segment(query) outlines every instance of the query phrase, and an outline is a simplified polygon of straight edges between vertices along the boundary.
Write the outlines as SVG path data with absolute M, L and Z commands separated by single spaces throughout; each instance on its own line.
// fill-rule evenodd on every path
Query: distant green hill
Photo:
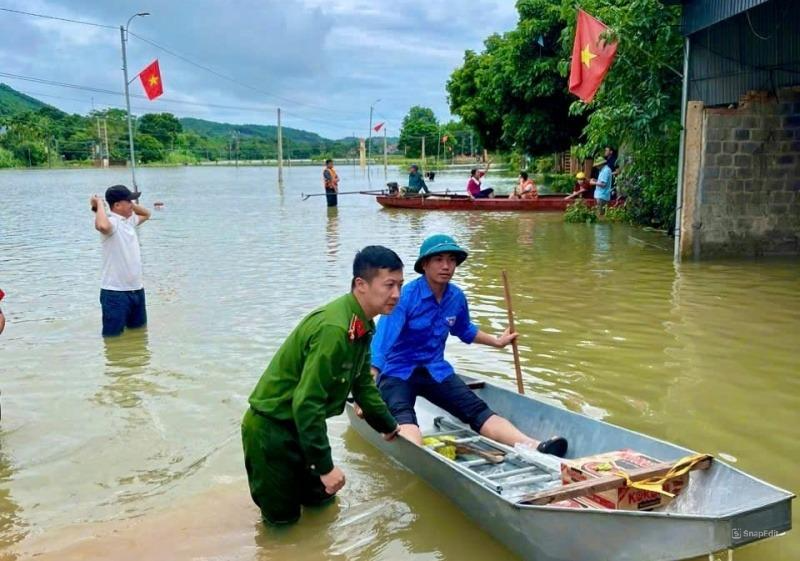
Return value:
M 0 83 L 0 116 L 11 116 L 23 113 L 29 111 L 35 111 L 44 107 L 49 107 L 49 105 L 29 96 L 17 91 L 5 84 Z
M 193 118 L 179 118 L 185 132 L 193 132 L 211 138 L 229 137 L 236 131 L 242 138 L 249 137 L 275 142 L 277 138 L 277 126 L 246 124 L 240 125 L 216 122 Z M 282 127 L 282 132 L 284 139 L 300 143 L 317 143 L 329 141 L 315 133 L 286 127 Z

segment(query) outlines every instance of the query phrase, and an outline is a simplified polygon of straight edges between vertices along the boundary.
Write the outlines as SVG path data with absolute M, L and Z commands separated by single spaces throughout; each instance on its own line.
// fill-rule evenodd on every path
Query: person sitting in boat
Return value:
M 404 193 L 416 194 L 421 192 L 430 193 L 425 181 L 416 164 L 412 164 L 409 168 L 408 187 L 404 189 Z
M 534 181 L 530 179 L 526 171 L 521 171 L 519 177 L 519 181 L 513 193 L 508 197 L 514 199 L 534 199 L 538 198 L 538 192 Z
M 576 182 L 573 188 L 573 193 L 565 198 L 568 199 L 581 198 L 586 199 L 593 198 L 594 191 L 594 187 L 590 182 L 585 173 L 580 172 L 576 174 Z
M 488 170 L 488 166 L 486 171 L 473 168 L 470 173 L 470 179 L 468 180 L 466 189 L 469 195 L 472 199 L 489 198 L 494 196 L 494 188 L 488 188 L 482 189 L 481 184 L 482 178 Z
M 487 404 L 472 392 L 444 358 L 445 343 L 449 335 L 455 335 L 468 344 L 477 343 L 497 348 L 504 348 L 518 336 L 509 329 L 497 336 L 483 332 L 471 321 L 466 297 L 459 287 L 450 282 L 458 266 L 464 262 L 468 254 L 450 236 L 439 234 L 428 238 L 423 242 L 414 269 L 421 276 L 404 286 L 399 301 L 391 313 L 380 318 L 371 347 L 372 374 L 376 377 L 379 391 L 400 426 L 400 435 L 417 444 L 422 444 L 422 436 L 414 409 L 416 396 L 422 396 L 469 425 L 480 434 L 511 446 L 519 443 L 537 448 L 541 452 L 564 457 L 569 443 L 562 437 L 554 437 L 542 442 L 525 435 L 509 421 L 493 412 Z

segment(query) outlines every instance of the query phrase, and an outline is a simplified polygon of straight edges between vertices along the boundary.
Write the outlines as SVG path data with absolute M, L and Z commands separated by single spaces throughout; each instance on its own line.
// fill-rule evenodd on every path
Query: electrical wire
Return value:
M 0 11 L 36 17 L 40 18 L 60 21 L 84 25 L 102 28 L 113 29 L 115 30 L 119 28 L 113 26 L 78 20 L 71 19 L 36 13 L 0 7 Z

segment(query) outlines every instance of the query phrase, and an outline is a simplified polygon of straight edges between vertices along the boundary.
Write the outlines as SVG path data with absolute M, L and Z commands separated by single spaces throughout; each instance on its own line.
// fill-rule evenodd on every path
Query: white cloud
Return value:
M 514 27 L 517 17 L 512 1 L 490 0 L 437 1 L 427 0 L 239 0 L 233 5 L 222 0 L 175 0 L 144 5 L 138 0 L 7 0 L 6 7 L 117 26 L 138 10 L 150 9 L 152 16 L 134 19 L 131 31 L 231 78 L 239 84 L 228 81 L 132 37 L 129 43 L 129 66 L 133 75 L 155 58 L 160 60 L 166 91 L 163 103 L 134 100 L 135 110 L 165 110 L 180 115 L 239 122 L 274 123 L 274 106 L 282 106 L 293 126 L 301 126 L 335 138 L 367 126 L 369 104 L 378 97 L 382 100 L 376 109 L 396 129 L 410 105 L 430 106 L 442 120 L 449 117 L 444 86 L 451 72 L 461 62 L 464 49 L 480 49 L 485 36 Z M 0 63 L 4 72 L 122 91 L 118 29 L 97 28 L 0 12 Z M 19 90 L 32 90 L 70 99 L 45 100 L 68 111 L 85 113 L 92 103 L 122 105 L 122 98 L 0 78 Z M 229 109 L 166 103 L 170 100 L 241 107 Z

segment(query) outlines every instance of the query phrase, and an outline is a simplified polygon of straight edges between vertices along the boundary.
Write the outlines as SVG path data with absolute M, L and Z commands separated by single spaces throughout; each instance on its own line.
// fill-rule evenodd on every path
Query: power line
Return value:
M 0 72 L 0 76 L 8 78 L 48 85 L 98 93 L 116 96 L 123 96 L 122 92 L 107 89 L 55 81 L 46 79 L 3 72 Z M 261 107 L 239 106 L 195 102 L 182 100 L 162 99 L 154 103 L 166 103 L 204 107 L 249 111 L 256 112 L 262 114 L 267 111 L 274 110 L 274 107 Z M 148 99 L 145 95 L 131 94 L 131 96 L 140 99 Z
M 130 35 L 183 61 L 223 79 L 256 92 L 288 103 L 345 115 L 350 115 L 356 117 L 356 113 L 336 110 L 284 97 L 251 85 L 217 71 L 209 67 L 194 61 L 183 55 L 132 32 L 129 32 Z
M 102 24 L 59 17 L 29 12 L 7 8 L 0 7 L 0 11 L 2 11 L 41 18 L 66 22 L 84 25 L 117 30 L 117 27 Z
M 171 49 L 132 32 L 128 31 L 128 34 L 189 64 L 230 82 L 264 95 L 295 105 L 302 106 L 353 117 L 347 120 L 335 121 L 305 117 L 295 114 L 291 115 L 296 119 L 323 124 L 330 126 L 342 126 L 343 121 L 349 124 L 361 121 L 361 117 L 352 112 L 337 110 L 284 97 L 256 87 L 219 72 L 209 67 L 194 61 L 185 56 L 178 53 Z M 71 84 L 0 72 L 0 76 L 56 86 L 112 95 L 122 95 L 122 93 L 100 88 Z M 115 26 L 96 23 L 0 7 L 0 11 L 71 23 L 116 30 Z M 163 103 L 174 103 L 207 107 L 262 112 L 266 110 L 274 110 L 274 108 L 257 108 L 193 102 L 174 100 L 158 100 Z M 145 98 L 145 96 L 134 95 L 131 97 Z

